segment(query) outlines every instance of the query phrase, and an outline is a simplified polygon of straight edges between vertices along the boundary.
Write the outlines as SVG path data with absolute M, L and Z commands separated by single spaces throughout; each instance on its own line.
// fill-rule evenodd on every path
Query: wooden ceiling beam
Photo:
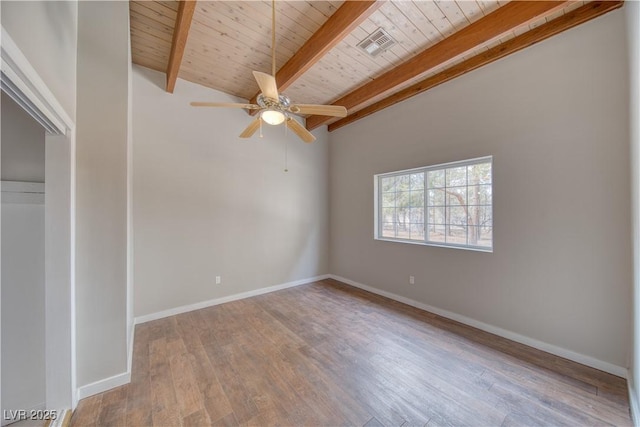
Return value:
M 616 1 L 594 1 L 585 5 L 504 43 L 453 66 L 437 74 L 419 82 L 367 107 L 333 123 L 329 124 L 328 130 L 333 131 L 432 88 L 497 60 L 588 21 L 620 7 L 624 4 L 622 0 Z
M 335 101 L 332 105 L 343 105 L 349 110 L 357 108 L 371 99 L 386 92 L 419 75 L 444 63 L 449 60 L 501 35 L 506 33 L 543 15 L 549 14 L 566 5 L 567 1 L 512 1 L 491 13 L 425 50 L 375 79 Z M 306 122 L 307 127 L 310 131 L 335 119 L 325 116 L 309 116 Z
M 382 5 L 383 1 L 366 0 L 358 1 L 345 1 L 329 18 L 281 68 L 276 74 L 277 89 L 282 92 L 290 86 L 304 73 L 321 59 L 325 54 L 339 43 L 375 11 Z M 255 104 L 259 92 L 251 98 L 250 103 Z M 255 114 L 257 110 L 251 110 L 250 114 Z
M 196 5 L 196 0 L 180 0 L 177 13 L 176 22 L 174 28 L 171 50 L 166 72 L 166 92 L 173 93 L 178 76 L 185 49 L 192 20 Z

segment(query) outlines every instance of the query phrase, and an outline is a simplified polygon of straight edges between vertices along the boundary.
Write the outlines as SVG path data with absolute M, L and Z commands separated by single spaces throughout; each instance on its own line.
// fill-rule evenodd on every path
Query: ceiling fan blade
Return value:
M 190 105 L 196 107 L 224 107 L 235 108 L 254 109 L 258 109 L 262 108 L 258 105 L 254 104 L 230 103 L 205 102 L 191 102 Z
M 289 117 L 286 121 L 286 126 L 296 134 L 300 138 L 306 143 L 310 143 L 316 140 L 315 136 L 310 133 L 307 129 L 294 119 Z
M 278 101 L 279 100 L 279 96 L 275 77 L 268 74 L 256 71 L 253 71 L 253 74 L 258 84 L 263 95 L 268 98 Z
M 261 117 L 258 117 L 252 121 L 247 127 L 239 136 L 241 138 L 250 138 L 256 131 L 260 126 Z
M 304 114 L 319 115 L 341 117 L 347 117 L 347 110 L 344 106 L 326 105 L 298 104 L 293 104 L 289 109 L 289 111 L 295 114 Z

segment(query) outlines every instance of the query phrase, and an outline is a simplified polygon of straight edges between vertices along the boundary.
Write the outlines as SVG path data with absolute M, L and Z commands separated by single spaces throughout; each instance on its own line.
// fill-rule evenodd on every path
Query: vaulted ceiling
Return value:
M 327 104 L 344 105 L 350 114 L 344 118 L 307 116 L 307 128 L 312 129 L 328 123 L 331 131 L 498 59 L 622 6 L 622 1 L 506 1 L 502 0 L 302 1 L 276 0 L 276 77 L 280 91 L 285 93 L 295 102 L 310 104 Z M 251 71 L 271 72 L 271 1 L 130 1 L 132 55 L 133 63 L 167 73 L 167 92 L 173 92 L 177 77 L 246 99 L 254 99 L 259 90 Z M 356 45 L 380 28 L 384 29 L 397 43 L 373 57 Z

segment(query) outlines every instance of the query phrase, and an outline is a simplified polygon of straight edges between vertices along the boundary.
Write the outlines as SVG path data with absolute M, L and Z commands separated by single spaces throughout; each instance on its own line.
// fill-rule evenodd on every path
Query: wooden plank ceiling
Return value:
M 350 115 L 342 119 L 319 116 L 307 117 L 307 128 L 312 129 L 328 123 L 331 131 L 479 67 L 622 6 L 622 1 L 528 1 L 482 0 L 322 1 L 276 0 L 276 76 L 280 89 L 296 103 L 345 105 Z M 130 1 L 132 57 L 134 63 L 167 73 L 167 91 L 172 92 L 177 77 L 249 100 L 259 92 L 251 71 L 271 72 L 271 1 L 145 1 Z M 379 28 L 383 28 L 396 40 L 396 44 L 376 57 L 371 57 L 356 45 Z

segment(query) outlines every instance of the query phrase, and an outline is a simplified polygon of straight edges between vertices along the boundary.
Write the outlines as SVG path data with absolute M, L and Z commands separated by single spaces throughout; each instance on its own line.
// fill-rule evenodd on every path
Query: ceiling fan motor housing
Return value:
M 257 104 L 264 108 L 276 109 L 284 112 L 291 104 L 290 98 L 285 95 L 279 95 L 279 100 L 277 101 L 273 99 L 266 97 L 261 93 L 257 98 Z

